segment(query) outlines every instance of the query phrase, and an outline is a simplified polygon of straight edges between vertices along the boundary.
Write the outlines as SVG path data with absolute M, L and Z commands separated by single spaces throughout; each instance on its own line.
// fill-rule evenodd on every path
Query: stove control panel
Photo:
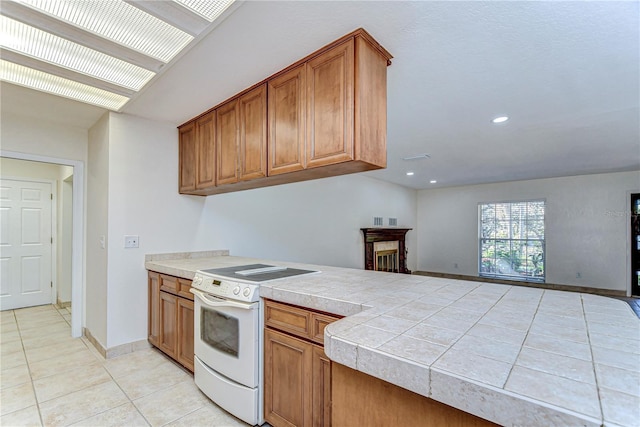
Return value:
M 259 284 L 254 284 L 242 283 L 226 279 L 209 276 L 197 271 L 192 282 L 192 287 L 220 298 L 245 302 L 255 302 L 259 301 Z

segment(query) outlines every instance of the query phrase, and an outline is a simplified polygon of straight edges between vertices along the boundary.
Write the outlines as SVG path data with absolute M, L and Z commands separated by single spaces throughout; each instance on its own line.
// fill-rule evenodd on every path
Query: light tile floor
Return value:
M 156 426 L 216 426 L 248 426 L 218 407 L 196 388 L 191 374 L 154 349 L 148 349 L 105 360 L 85 338 L 70 338 L 70 310 L 47 305 L 1 312 L 0 345 L 0 426 Z

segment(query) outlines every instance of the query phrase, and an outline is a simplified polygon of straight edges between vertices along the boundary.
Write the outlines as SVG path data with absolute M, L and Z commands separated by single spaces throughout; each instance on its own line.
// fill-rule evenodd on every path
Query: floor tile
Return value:
M 70 329 L 68 324 L 63 320 L 65 319 L 60 318 L 61 320 L 35 328 L 25 330 L 21 328 L 20 333 L 21 337 L 25 340 L 29 340 L 35 338 L 41 338 L 53 335 L 62 333 L 70 335 Z
M 134 400 L 167 388 L 191 378 L 191 376 L 177 366 L 170 362 L 165 362 L 148 369 L 142 369 L 132 374 L 119 378 L 115 380 L 130 399 Z
M 18 351 L 11 353 L 7 354 L 0 357 L 0 369 L 12 368 L 17 366 L 26 365 L 27 363 L 24 351 Z
M 73 424 L 71 425 L 77 427 L 81 426 L 86 427 L 124 427 L 145 427 L 149 425 L 133 404 L 134 403 L 129 402 Z M 195 427 L 196 425 L 192 423 L 191 427 Z
M 30 382 L 0 390 L 0 415 L 3 415 L 23 409 L 36 404 L 35 396 L 31 382 Z
M 23 339 L 22 342 L 23 346 L 26 350 L 38 348 L 60 343 L 66 342 L 70 342 L 75 339 L 71 337 L 70 329 L 67 331 L 59 331 L 52 334 L 46 337 L 39 337 L 27 339 Z
M 0 417 L 0 425 L 10 427 L 16 426 L 25 427 L 38 427 L 42 426 L 38 409 L 36 405 L 34 405 L 13 412 Z
M 51 345 L 28 349 L 25 351 L 27 359 L 30 363 L 32 363 L 57 357 L 73 353 L 87 349 L 86 343 L 79 339 L 64 339 L 63 342 L 56 343 Z
M 163 355 L 158 350 L 152 349 L 148 349 L 134 352 L 110 359 L 105 361 L 104 366 L 115 379 L 132 374 L 142 369 L 150 369 L 156 366 L 169 361 L 169 359 Z
M 96 385 L 104 383 L 112 380 L 110 376 L 104 368 L 98 364 L 84 366 L 76 370 L 72 370 L 33 381 L 37 401 L 40 403 Z
M 40 404 L 40 409 L 42 416 L 43 423 L 47 426 L 65 426 L 83 420 L 124 404 L 128 402 L 127 397 L 113 381 L 100 384 L 56 398 Z
M 18 327 L 16 322 L 14 321 L 9 321 L 2 323 L 0 326 L 0 333 L 11 332 L 18 331 Z
M 9 368 L 3 368 L 0 374 L 0 388 L 4 389 L 10 387 L 29 382 L 31 382 L 31 379 L 28 367 L 26 364 L 18 366 Z
M 2 331 L 0 334 L 0 345 L 15 341 L 20 341 L 21 337 L 19 332 L 17 329 L 13 331 Z
M 152 426 L 162 426 L 166 424 L 177 420 L 206 405 L 211 403 L 197 388 L 192 379 L 189 379 L 170 388 L 157 392 L 134 401 L 135 405 L 141 413 Z M 180 395 L 180 399 L 175 398 Z
M 6 355 L 17 352 L 22 352 L 23 350 L 23 343 L 20 341 L 13 341 L 0 345 L 0 358 L 4 357 Z
M 247 427 L 247 424 L 223 410 L 216 405 L 211 403 L 171 423 L 167 424 L 167 427 L 186 427 L 205 426 L 228 427 Z
M 35 362 L 29 364 L 32 378 L 35 380 L 67 371 L 71 370 L 80 369 L 88 365 L 99 365 L 103 364 L 86 348 L 82 350 L 48 359 Z

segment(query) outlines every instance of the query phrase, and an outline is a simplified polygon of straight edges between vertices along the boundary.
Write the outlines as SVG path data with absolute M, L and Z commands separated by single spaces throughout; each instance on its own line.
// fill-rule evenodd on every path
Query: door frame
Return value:
M 631 234 L 631 219 L 632 211 L 631 198 L 633 194 L 640 194 L 640 189 L 635 190 L 628 190 L 626 194 L 626 198 L 625 207 L 626 211 L 624 216 L 625 220 L 624 222 L 626 230 L 626 249 L 627 271 L 627 283 L 626 296 L 631 298 L 632 294 L 632 287 L 631 282 L 633 277 L 632 266 L 632 258 L 631 253 L 632 249 Z
M 51 236 L 52 240 L 51 247 L 51 280 L 52 284 L 51 289 L 51 296 L 50 300 L 52 305 L 56 303 L 57 287 L 57 244 L 58 240 L 57 229 L 57 222 L 58 218 L 57 211 L 57 203 L 58 199 L 57 190 L 57 181 L 53 180 L 27 177 L 5 176 L 0 176 L 0 179 L 27 182 L 50 184 L 52 197 L 50 201 L 51 205 Z M 57 242 L 54 246 L 53 242 Z
M 71 322 L 71 336 L 75 338 L 82 336 L 82 328 L 85 318 L 84 295 L 85 272 L 84 263 L 85 223 L 84 210 L 84 191 L 85 186 L 84 167 L 84 161 L 60 158 L 4 150 L 0 150 L 0 157 L 4 157 L 16 159 L 58 164 L 73 167 L 74 183 L 72 191 L 72 242 L 71 301 L 72 305 Z

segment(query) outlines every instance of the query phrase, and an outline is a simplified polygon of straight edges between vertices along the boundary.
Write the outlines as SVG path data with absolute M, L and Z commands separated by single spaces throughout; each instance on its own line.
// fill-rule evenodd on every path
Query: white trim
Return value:
M 0 157 L 4 157 L 17 159 L 59 164 L 73 167 L 74 181 L 72 196 L 72 209 L 73 213 L 72 224 L 73 233 L 72 240 L 72 304 L 71 333 L 72 337 L 81 337 L 85 311 L 84 302 L 84 284 L 85 280 L 84 258 L 85 226 L 84 207 L 85 189 L 84 162 L 79 160 L 57 158 L 53 157 L 4 150 L 0 150 Z
M 625 206 L 626 212 L 624 216 L 625 218 L 626 242 L 626 263 L 627 275 L 626 296 L 631 298 L 632 294 L 632 288 L 631 284 L 633 276 L 632 274 L 631 243 L 631 219 L 630 215 L 632 215 L 631 196 L 633 194 L 640 194 L 640 188 L 635 190 L 627 190 L 626 197 Z

